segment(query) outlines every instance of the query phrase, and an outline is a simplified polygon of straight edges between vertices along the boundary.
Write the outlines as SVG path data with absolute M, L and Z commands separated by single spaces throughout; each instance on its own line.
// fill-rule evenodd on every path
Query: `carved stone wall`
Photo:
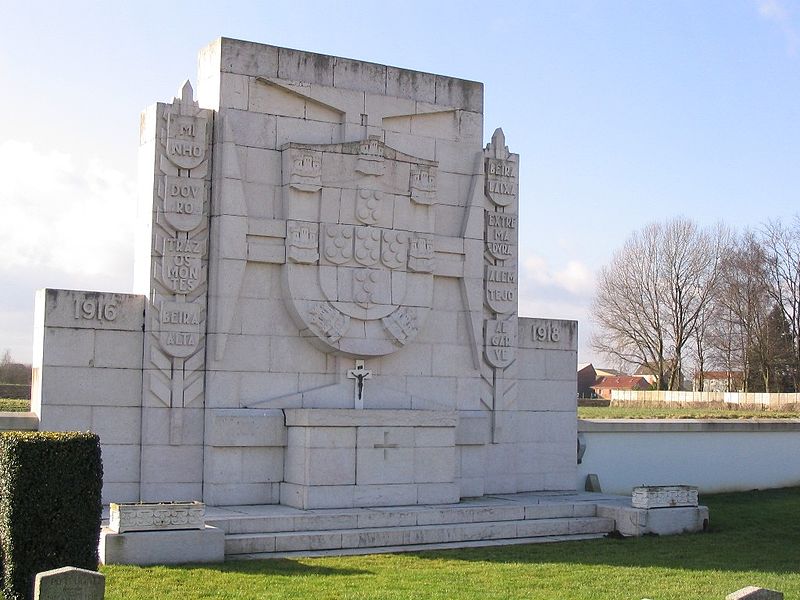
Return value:
M 222 38 L 201 52 L 197 103 L 187 82 L 172 103 L 155 105 L 143 113 L 141 124 L 140 200 L 135 273 L 136 301 L 107 294 L 72 296 L 60 291 L 41 309 L 37 408 L 48 426 L 64 429 L 75 423 L 102 428 L 109 501 L 203 501 L 211 505 L 287 502 L 304 507 L 454 502 L 458 497 L 573 487 L 575 479 L 575 398 L 577 323 L 518 316 L 519 156 L 510 152 L 501 129 L 483 146 L 483 84 L 420 72 Z M 98 344 L 116 327 L 129 348 L 124 356 L 98 352 Z M 89 400 L 82 401 L 83 381 L 97 382 Z M 112 319 L 116 300 L 131 307 Z M 120 375 L 119 382 L 100 370 L 98 363 Z M 53 390 L 74 401 L 59 404 Z M 82 370 L 62 370 L 59 360 Z
M 142 123 L 140 223 L 142 242 L 137 259 L 137 284 L 146 295 L 144 344 L 142 450 L 141 471 L 142 499 L 147 501 L 196 499 L 202 496 L 203 419 L 205 372 L 205 342 L 208 280 L 209 206 L 213 112 L 198 108 L 190 84 L 186 82 L 172 104 L 158 104 L 144 113 Z

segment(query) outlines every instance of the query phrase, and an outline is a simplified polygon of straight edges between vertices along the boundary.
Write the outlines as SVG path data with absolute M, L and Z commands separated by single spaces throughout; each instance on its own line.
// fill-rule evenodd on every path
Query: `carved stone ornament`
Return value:
M 180 115 L 169 113 L 167 117 L 167 141 L 166 156 L 170 162 L 182 169 L 192 169 L 200 165 L 206 159 L 206 135 L 207 119 L 199 117 Z
M 199 345 L 201 329 L 202 317 L 202 306 L 196 303 L 186 302 L 162 301 L 159 313 L 159 340 L 161 348 L 170 356 L 184 358 L 192 355 Z
M 288 144 L 282 148 L 283 164 L 296 165 L 299 156 L 312 156 L 310 169 L 319 174 L 319 189 L 310 195 L 311 186 L 299 190 L 296 169 L 283 169 L 283 191 L 284 215 L 294 215 L 287 223 L 284 299 L 291 315 L 310 340 L 324 351 L 353 356 L 382 356 L 396 351 L 415 337 L 431 308 L 433 295 L 433 230 L 418 230 L 416 223 L 432 223 L 433 218 L 413 219 L 402 216 L 434 210 L 435 189 L 428 185 L 427 203 L 421 204 L 414 199 L 410 171 L 435 172 L 436 163 L 400 153 L 374 137 L 361 142 L 321 145 Z M 327 220 L 300 220 L 310 214 L 335 216 Z
M 190 232 L 200 226 L 204 217 L 203 211 L 206 194 L 206 182 L 202 179 L 182 177 L 165 176 L 162 208 L 166 221 L 178 231 Z
M 498 207 L 516 207 L 519 186 L 518 179 L 518 159 L 517 155 L 509 153 L 502 130 L 498 128 L 493 135 L 491 143 L 487 145 L 485 162 L 484 166 L 485 172 L 485 193 Z
M 504 369 L 514 362 L 516 357 L 517 339 L 517 318 L 510 318 L 505 320 L 493 319 L 487 319 L 485 322 L 485 356 L 488 363 L 495 368 Z
M 205 529 L 205 503 L 195 501 L 193 502 L 135 503 L 110 503 L 109 529 L 120 534 L 129 531 L 174 530 L 183 529 Z
M 492 311 L 498 314 L 505 314 L 514 312 L 517 306 L 517 300 L 516 296 L 517 286 L 517 270 L 516 265 L 512 267 L 501 267 L 486 265 L 485 283 L 486 303 Z
M 411 198 L 415 203 L 420 204 L 429 205 L 435 200 L 436 188 L 437 168 L 413 165 L 410 172 L 410 180 Z
M 674 486 L 642 486 L 633 488 L 632 497 L 632 506 L 636 508 L 650 509 L 657 508 L 663 508 L 685 506 L 694 507 L 698 506 L 698 488 L 693 486 L 678 485 Z
M 491 256 L 498 260 L 511 260 L 515 259 L 517 254 L 516 239 L 517 215 L 502 212 L 486 211 L 486 244 L 487 250 Z

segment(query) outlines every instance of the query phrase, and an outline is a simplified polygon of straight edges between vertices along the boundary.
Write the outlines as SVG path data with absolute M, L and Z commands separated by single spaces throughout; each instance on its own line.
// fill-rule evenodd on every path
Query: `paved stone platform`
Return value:
M 302 510 L 281 505 L 207 507 L 206 522 L 225 531 L 225 554 L 228 559 L 329 555 L 440 549 L 492 545 L 562 541 L 600 537 L 616 529 L 614 518 L 599 515 L 598 507 L 621 507 L 631 498 L 583 492 L 540 492 L 487 496 L 476 499 L 466 499 L 456 504 L 340 509 Z

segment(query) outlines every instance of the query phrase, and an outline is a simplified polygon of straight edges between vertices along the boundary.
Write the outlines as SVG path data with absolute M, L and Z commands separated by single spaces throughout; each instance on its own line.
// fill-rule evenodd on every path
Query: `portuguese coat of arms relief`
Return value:
M 436 163 L 404 154 L 387 146 L 376 137 L 364 141 L 324 145 L 287 144 L 283 148 L 283 209 L 287 225 L 283 294 L 290 313 L 303 333 L 322 350 L 350 356 L 383 356 L 398 350 L 415 338 L 432 307 L 434 260 L 434 219 Z

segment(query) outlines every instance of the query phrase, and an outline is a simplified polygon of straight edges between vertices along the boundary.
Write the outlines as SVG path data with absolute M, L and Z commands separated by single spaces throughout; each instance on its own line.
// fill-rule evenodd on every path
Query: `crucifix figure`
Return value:
M 347 371 L 347 377 L 351 379 L 355 379 L 355 390 L 354 394 L 355 408 L 358 409 L 363 409 L 364 405 L 364 381 L 372 378 L 372 371 L 365 369 L 363 360 L 355 360 L 355 368 Z

